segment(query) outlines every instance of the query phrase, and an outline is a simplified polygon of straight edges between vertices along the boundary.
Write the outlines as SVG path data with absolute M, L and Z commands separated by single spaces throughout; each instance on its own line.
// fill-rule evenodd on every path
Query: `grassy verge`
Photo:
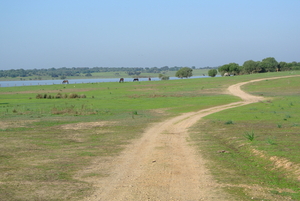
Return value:
M 224 185 L 225 189 L 239 197 L 242 200 L 254 199 L 252 200 L 300 200 L 300 186 L 299 182 L 300 176 L 300 148 L 299 137 L 300 117 L 299 113 L 300 109 L 300 102 L 298 90 L 299 77 L 274 80 L 267 80 L 253 83 L 243 86 L 244 90 L 256 95 L 263 95 L 273 98 L 266 101 L 223 111 L 206 117 L 194 127 L 192 137 L 198 145 L 205 157 L 210 161 L 208 165 L 219 182 Z

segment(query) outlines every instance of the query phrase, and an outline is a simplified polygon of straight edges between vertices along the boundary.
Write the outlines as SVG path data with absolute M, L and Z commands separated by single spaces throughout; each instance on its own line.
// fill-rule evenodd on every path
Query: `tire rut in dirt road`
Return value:
M 114 160 L 114 164 L 110 172 L 108 177 L 102 178 L 93 182 L 96 189 L 97 189 L 93 195 L 85 199 L 87 201 L 94 201 L 145 200 L 204 200 L 208 201 L 210 200 L 219 201 L 234 200 L 224 193 L 221 188 L 212 178 L 205 166 L 205 161 L 195 150 L 189 143 L 188 128 L 207 115 L 227 109 L 244 105 L 262 100 L 264 98 L 250 95 L 240 90 L 240 86 L 249 82 L 243 82 L 232 86 L 228 88 L 229 92 L 234 95 L 241 97 L 243 101 L 210 108 L 195 112 L 186 113 L 153 125 L 143 134 L 142 138 L 135 141 L 130 145 L 126 149 L 121 155 Z
M 236 105 L 240 105 L 241 103 L 228 104 L 229 105 L 212 108 L 199 112 L 191 112 L 165 121 L 155 125 L 146 131 L 142 138 L 133 143 L 117 160 L 116 168 L 111 172 L 109 177 L 102 179 L 98 182 L 99 190 L 92 196 L 86 199 L 87 200 L 169 200 L 227 200 L 225 195 L 211 177 L 204 164 L 204 160 L 196 154 L 194 149 L 187 143 L 188 135 L 187 129 L 196 122 L 203 116 Z

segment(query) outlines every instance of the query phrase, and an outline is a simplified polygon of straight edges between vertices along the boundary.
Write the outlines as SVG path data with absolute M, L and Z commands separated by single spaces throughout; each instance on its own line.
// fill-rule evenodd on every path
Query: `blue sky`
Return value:
M 136 67 L 189 66 L 204 67 L 209 66 L 214 67 L 233 62 L 242 65 L 244 61 L 251 60 L 260 61 L 267 57 L 274 57 L 277 61 L 300 62 L 300 0 L 170 0 L 39 0 L 0 0 L 0 69 L 30 69 L 70 67 Z

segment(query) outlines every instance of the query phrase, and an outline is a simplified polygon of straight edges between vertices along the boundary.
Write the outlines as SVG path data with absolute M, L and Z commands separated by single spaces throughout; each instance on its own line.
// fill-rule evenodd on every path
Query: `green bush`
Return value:
M 218 73 L 216 69 L 211 69 L 208 71 L 208 75 L 211 77 L 215 77 L 217 74 Z
M 41 94 L 37 94 L 36 97 L 36 99 L 42 99 L 43 97 L 43 95 Z
M 76 94 L 74 93 L 70 93 L 72 94 L 69 94 L 68 98 L 78 98 L 80 97 Z

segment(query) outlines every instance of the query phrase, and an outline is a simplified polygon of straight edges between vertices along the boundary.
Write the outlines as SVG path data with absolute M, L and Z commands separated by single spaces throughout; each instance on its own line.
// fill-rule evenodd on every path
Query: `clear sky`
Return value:
M 247 60 L 260 61 L 267 57 L 274 57 L 278 62 L 283 61 L 290 62 L 295 61 L 300 62 L 300 0 L 0 0 L 0 70 L 13 69 L 30 69 L 70 67 L 138 67 L 189 66 L 204 67 L 209 66 L 213 67 L 235 62 L 241 65 Z

